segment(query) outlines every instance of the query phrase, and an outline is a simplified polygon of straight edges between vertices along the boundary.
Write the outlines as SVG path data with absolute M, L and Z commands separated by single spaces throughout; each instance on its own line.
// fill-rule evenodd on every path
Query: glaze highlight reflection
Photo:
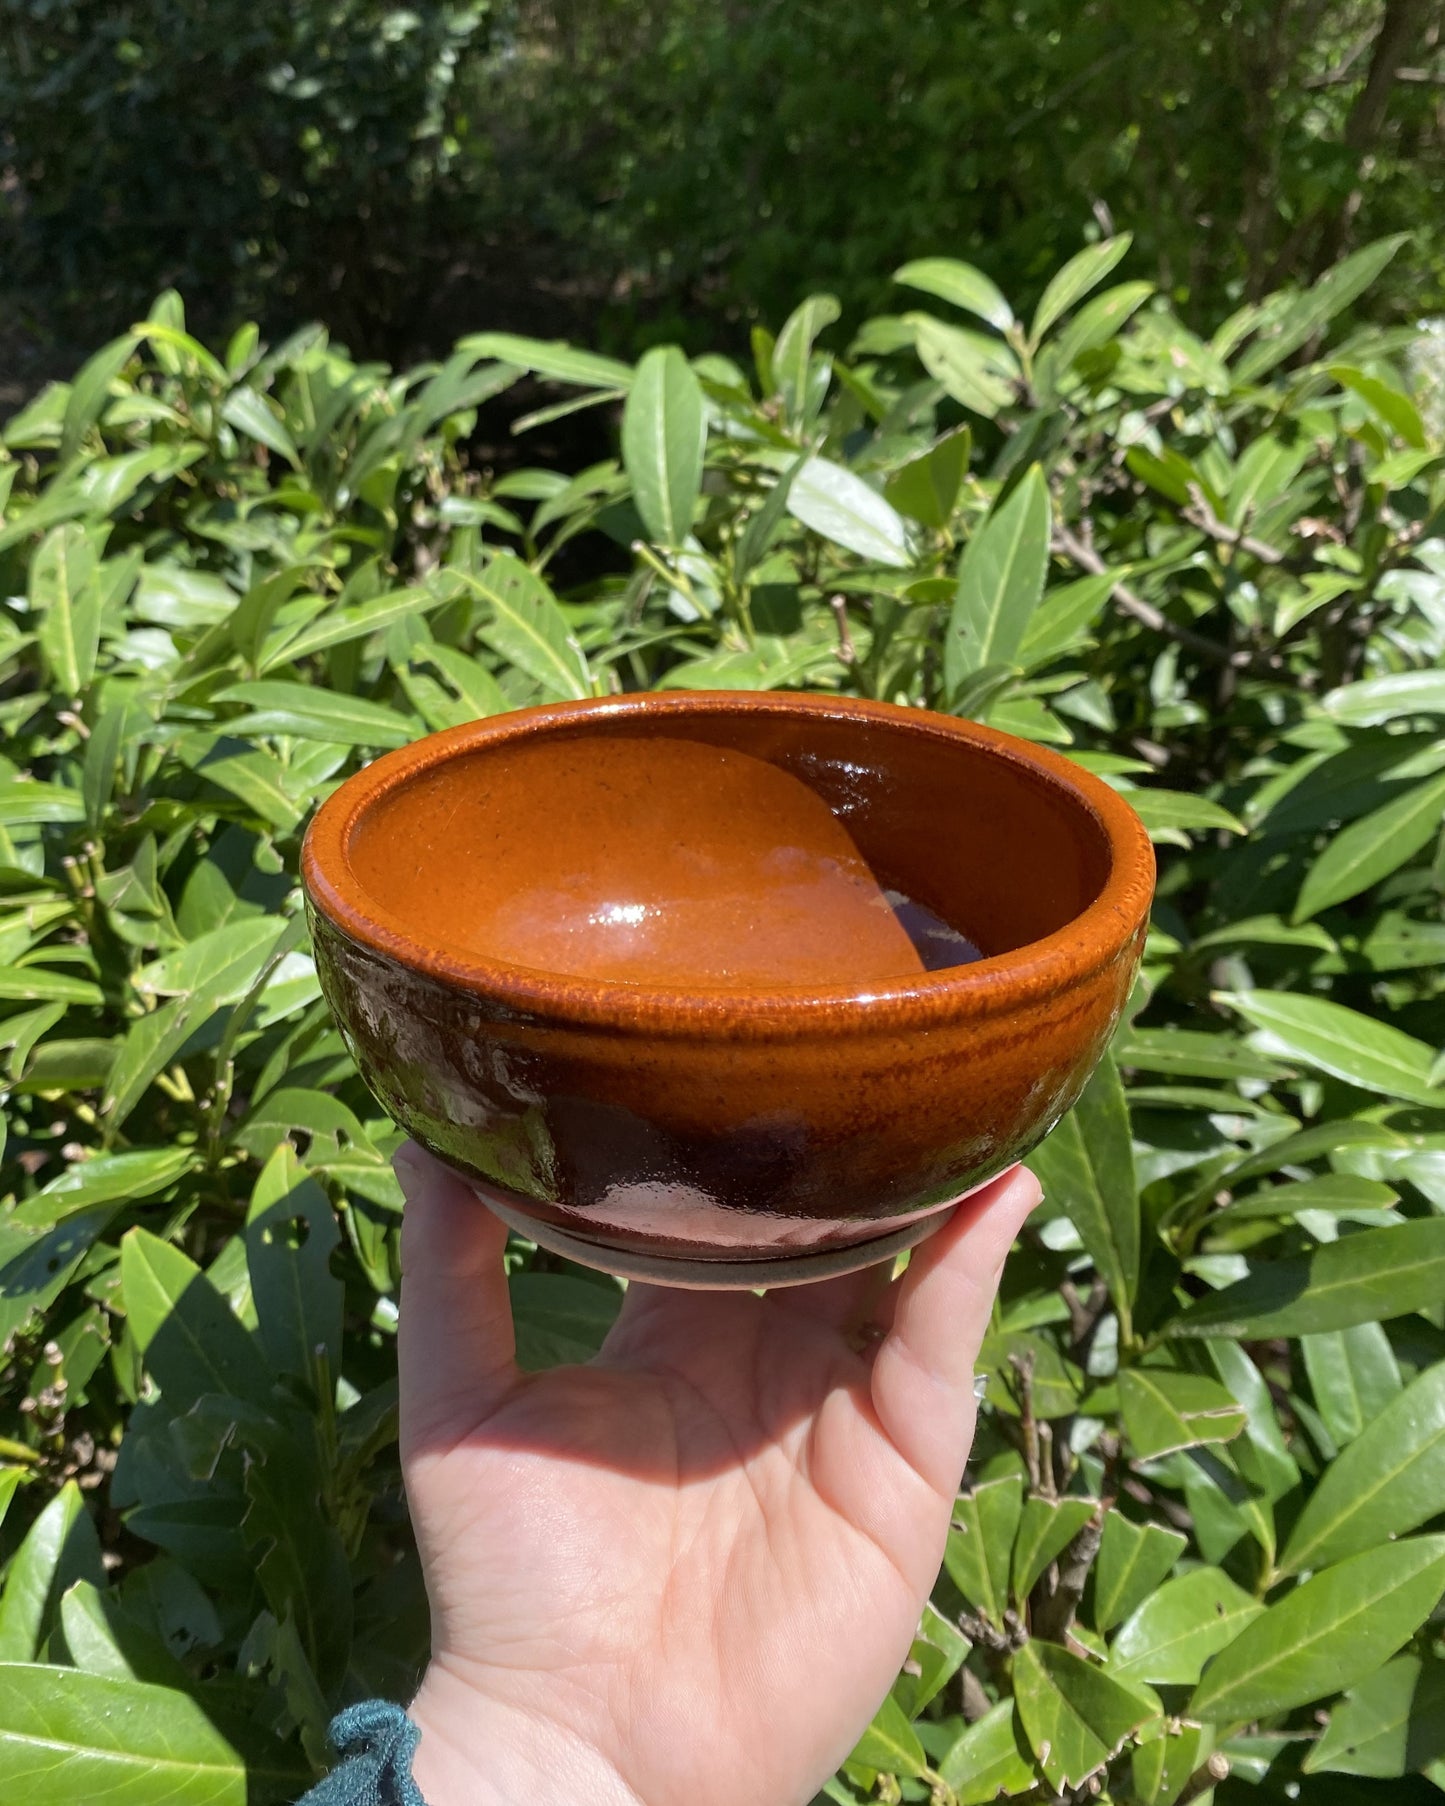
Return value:
M 608 982 L 749 988 L 773 984 L 862 984 L 911 978 L 981 957 L 972 939 L 874 871 L 843 821 L 804 778 L 750 753 L 686 738 L 618 734 L 589 740 L 545 739 L 491 759 L 459 762 L 442 788 L 420 779 L 367 817 L 350 849 L 353 868 L 370 898 L 447 946 L 536 971 Z M 555 797 L 564 820 L 538 820 L 537 795 Z

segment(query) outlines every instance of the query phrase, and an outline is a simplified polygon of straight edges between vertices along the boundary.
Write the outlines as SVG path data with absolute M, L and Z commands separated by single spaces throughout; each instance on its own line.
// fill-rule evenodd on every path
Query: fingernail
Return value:
M 392 1158 L 392 1165 L 405 1197 L 409 1202 L 416 1184 L 421 1178 L 424 1155 L 415 1143 L 408 1140 L 399 1145 Z

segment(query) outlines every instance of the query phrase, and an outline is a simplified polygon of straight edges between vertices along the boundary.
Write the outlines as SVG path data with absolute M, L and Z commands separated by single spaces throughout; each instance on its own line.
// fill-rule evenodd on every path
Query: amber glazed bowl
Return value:
M 1140 820 L 1109 786 L 1054 753 L 977 725 L 923 711 L 830 697 L 727 692 L 631 696 L 519 711 L 438 734 L 379 759 L 336 790 L 311 824 L 302 861 L 321 985 L 362 1074 L 386 1110 L 535 1242 L 615 1272 L 694 1285 L 780 1284 L 860 1267 L 921 1239 L 958 1200 L 1023 1157 L 1075 1101 L 1109 1041 L 1138 968 L 1153 885 L 1153 853 Z

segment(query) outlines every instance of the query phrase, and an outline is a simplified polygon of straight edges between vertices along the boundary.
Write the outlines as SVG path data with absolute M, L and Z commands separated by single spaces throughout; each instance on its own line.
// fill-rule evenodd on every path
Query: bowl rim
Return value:
M 1155 857 L 1146 829 L 1133 808 L 1102 779 L 1058 753 L 987 726 L 913 707 L 833 695 L 779 691 L 643 692 L 546 704 L 496 715 L 430 734 L 376 759 L 339 785 L 314 814 L 303 841 L 300 873 L 309 906 L 332 930 L 389 962 L 522 1015 L 616 1029 L 796 1029 L 824 1015 L 835 1033 L 840 1012 L 861 1027 L 883 1028 L 1006 1013 L 1082 984 L 1128 954 L 1147 919 L 1154 888 Z M 595 719 L 621 720 L 640 715 L 722 715 L 744 712 L 863 721 L 970 744 L 1012 764 L 1089 814 L 1104 836 L 1110 863 L 1103 889 L 1083 911 L 1045 938 L 964 965 L 867 985 L 661 988 L 620 980 L 602 982 L 464 954 L 414 939 L 398 919 L 371 903 L 347 856 L 349 834 L 366 808 L 422 772 L 477 749 Z

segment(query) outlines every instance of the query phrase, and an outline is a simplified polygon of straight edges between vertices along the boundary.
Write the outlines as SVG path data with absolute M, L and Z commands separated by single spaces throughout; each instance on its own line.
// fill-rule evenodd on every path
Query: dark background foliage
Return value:
M 1026 300 L 1089 230 L 1127 223 L 1136 236 L 1127 273 L 1153 279 L 1197 325 L 1283 282 L 1307 280 L 1358 243 L 1403 228 L 1413 241 L 1373 308 L 1399 317 L 1442 305 L 1441 11 L 1437 0 L 650 0 L 483 0 L 410 9 L 373 0 L 213 0 L 201 8 L 170 0 L 0 0 L 0 286 L 8 317 L 0 337 L 0 380 L 19 381 L 21 357 L 61 374 L 64 355 L 126 326 L 164 285 L 181 288 L 201 329 L 218 334 L 253 316 L 274 332 L 320 316 L 358 353 L 400 360 L 436 352 L 474 323 L 583 334 L 628 354 L 655 337 L 738 344 L 752 318 L 778 319 L 812 287 L 837 292 L 850 319 L 879 302 L 888 269 L 928 249 L 966 256 Z

